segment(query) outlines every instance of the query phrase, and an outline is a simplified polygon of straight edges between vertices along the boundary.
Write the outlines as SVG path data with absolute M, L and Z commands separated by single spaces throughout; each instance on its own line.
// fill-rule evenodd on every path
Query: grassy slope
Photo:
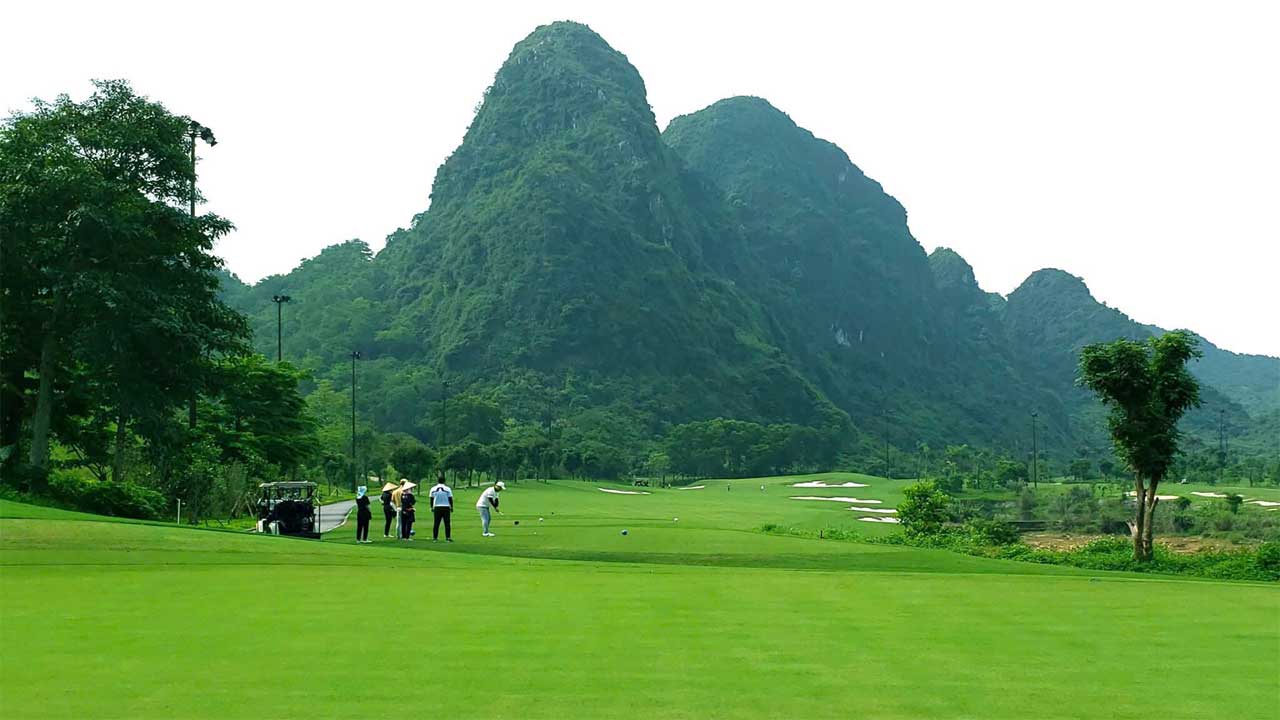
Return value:
M 251 717 L 260 716 L 387 717 L 405 713 L 450 717 L 1046 717 L 1274 717 L 1280 684 L 1274 672 L 1280 640 L 1280 592 L 1266 586 L 1089 574 L 1070 569 L 987 561 L 940 552 L 768 536 L 744 531 L 765 521 L 824 526 L 853 515 L 838 504 L 786 501 L 791 492 L 775 479 L 763 494 L 758 480 L 708 484 L 707 489 L 619 497 L 576 482 L 515 486 L 507 493 L 498 537 L 484 542 L 469 509 L 460 514 L 457 544 L 351 544 L 347 527 L 323 543 L 129 523 L 75 522 L 59 512 L 0 503 L 0 635 L 0 715 L 7 717 Z M 796 492 L 891 499 L 898 486 L 874 479 L 870 488 Z M 1139 692 L 1136 666 L 1153 661 L 1155 685 Z M 475 501 L 472 491 L 458 493 L 464 509 Z

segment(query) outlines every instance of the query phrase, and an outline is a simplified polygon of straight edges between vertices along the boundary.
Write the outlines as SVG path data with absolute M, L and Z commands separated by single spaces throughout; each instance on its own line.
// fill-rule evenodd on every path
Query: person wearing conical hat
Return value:
M 415 517 L 416 498 L 412 490 L 417 485 L 406 479 L 402 479 L 402 484 L 399 491 L 400 517 L 400 535 L 402 540 L 412 541 L 413 527 Z
M 357 490 L 356 506 L 357 508 L 357 543 L 363 544 L 372 542 L 368 540 L 369 527 L 372 516 L 370 509 L 370 499 L 367 494 L 367 486 L 359 486 Z
M 393 492 L 398 488 L 394 483 L 386 482 L 383 487 L 380 497 L 384 513 L 384 538 L 391 539 L 391 529 L 396 517 L 396 507 L 393 500 Z

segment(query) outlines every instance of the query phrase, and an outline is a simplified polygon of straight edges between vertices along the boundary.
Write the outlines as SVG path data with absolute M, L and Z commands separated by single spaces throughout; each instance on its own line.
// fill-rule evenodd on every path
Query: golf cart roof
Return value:
M 290 481 L 286 482 L 280 482 L 262 483 L 259 485 L 260 489 L 294 489 L 313 488 L 318 487 L 316 483 L 304 481 Z

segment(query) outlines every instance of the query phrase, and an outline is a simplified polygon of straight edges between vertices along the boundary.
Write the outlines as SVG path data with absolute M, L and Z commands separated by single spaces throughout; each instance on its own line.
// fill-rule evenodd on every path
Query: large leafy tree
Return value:
M 194 216 L 185 207 L 195 201 L 191 158 L 192 122 L 137 94 L 124 81 L 99 81 L 89 99 L 78 103 L 63 95 L 52 102 L 36 101 L 32 112 L 16 114 L 0 124 L 0 237 L 4 238 L 3 278 L 4 392 L 7 401 L 32 394 L 35 402 L 23 402 L 23 418 L 5 417 L 6 441 L 13 436 L 13 426 L 30 417 L 29 463 L 43 470 L 48 467 L 50 430 L 58 425 L 59 399 L 71 390 L 70 374 L 88 368 L 94 379 L 95 405 L 107 408 L 115 426 L 116 474 L 129 427 L 140 424 L 155 426 L 169 419 L 175 407 L 198 392 L 214 357 L 240 351 L 247 331 L 243 318 L 217 300 L 219 259 L 211 253 L 213 241 L 232 227 L 225 219 L 209 214 Z
M 1157 490 L 1177 456 L 1180 434 L 1177 422 L 1189 408 L 1199 405 L 1199 384 L 1187 367 L 1188 360 L 1201 356 L 1196 338 L 1186 331 L 1174 331 L 1142 343 L 1125 339 L 1083 347 L 1080 359 L 1081 382 L 1096 393 L 1109 410 L 1108 425 L 1117 454 L 1134 473 L 1134 488 L 1137 504 L 1133 526 L 1134 557 L 1140 561 L 1151 560 L 1154 514 L 1159 501 Z
M 201 427 L 207 426 L 230 458 L 239 460 L 260 459 L 287 471 L 295 469 L 316 455 L 319 449 L 314 421 L 307 412 L 306 402 L 298 392 L 299 381 L 306 376 L 288 363 L 274 363 L 256 353 L 222 359 L 212 367 L 207 416 Z

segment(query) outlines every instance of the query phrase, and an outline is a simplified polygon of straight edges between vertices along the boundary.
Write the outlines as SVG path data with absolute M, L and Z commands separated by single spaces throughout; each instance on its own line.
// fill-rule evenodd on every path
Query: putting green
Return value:
M 843 523 L 876 532 L 893 529 L 863 522 L 839 503 L 791 501 L 789 495 L 852 496 L 896 503 L 902 484 L 870 478 L 868 488 L 790 488 L 791 479 L 708 482 L 705 490 L 652 490 L 650 495 L 609 495 L 586 483 L 520 483 L 505 493 L 494 539 L 480 538 L 473 491 L 460 491 L 456 543 L 378 541 L 355 546 L 350 523 L 322 542 L 117 522 L 0 502 L 0 715 L 6 718 L 393 717 L 404 714 L 459 718 L 670 717 L 1083 718 L 1275 718 L 1280 690 L 1280 594 L 1274 586 L 1118 575 L 980 559 L 938 551 L 772 536 L 750 531 L 765 521 L 818 528 Z

